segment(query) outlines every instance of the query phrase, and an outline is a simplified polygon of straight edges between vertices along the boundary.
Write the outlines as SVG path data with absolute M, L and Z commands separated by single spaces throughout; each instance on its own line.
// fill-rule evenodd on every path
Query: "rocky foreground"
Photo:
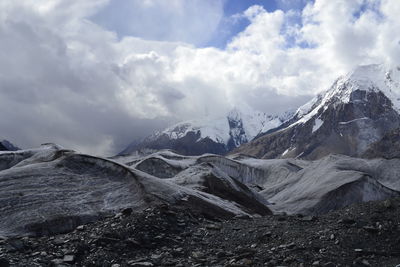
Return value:
M 95 223 L 78 226 L 73 232 L 52 236 L 15 238 L 0 240 L 0 266 L 189 266 L 395 266 L 400 263 L 400 198 L 378 202 L 369 202 L 355 205 L 320 216 L 305 216 L 270 215 L 258 218 L 237 218 L 226 221 L 214 220 L 186 209 L 163 205 L 147 209 L 139 214 L 130 209 L 126 209 L 115 215 Z

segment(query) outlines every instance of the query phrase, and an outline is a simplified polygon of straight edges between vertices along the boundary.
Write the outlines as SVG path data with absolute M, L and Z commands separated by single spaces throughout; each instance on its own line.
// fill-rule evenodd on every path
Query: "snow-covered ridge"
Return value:
M 295 124 L 303 123 L 313 118 L 318 112 L 322 108 L 326 109 L 330 103 L 336 102 L 347 103 L 351 102 L 351 95 L 354 91 L 381 92 L 391 101 L 395 110 L 400 113 L 400 67 L 391 69 L 381 64 L 375 64 L 373 65 L 369 65 L 359 66 L 349 73 L 337 79 L 331 88 L 325 92 L 316 96 L 316 97 L 298 109 L 295 114 L 299 119 Z
M 155 133 L 150 139 L 155 139 L 163 135 L 167 135 L 171 139 L 177 139 L 182 138 L 190 132 L 194 132 L 196 134 L 200 134 L 198 141 L 208 138 L 215 142 L 227 145 L 232 137 L 235 146 L 238 146 L 253 139 L 258 135 L 279 126 L 293 115 L 293 112 L 287 112 L 281 115 L 272 115 L 257 111 L 254 110 L 249 107 L 233 108 L 225 117 L 214 119 L 216 118 L 208 117 L 203 119 L 193 120 L 178 123 L 160 132 Z

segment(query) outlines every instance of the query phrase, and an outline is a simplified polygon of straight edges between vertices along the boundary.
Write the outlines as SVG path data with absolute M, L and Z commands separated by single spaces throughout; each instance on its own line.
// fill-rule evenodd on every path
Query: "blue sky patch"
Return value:
M 164 41 L 178 41 L 187 42 L 199 47 L 208 47 L 210 46 L 224 49 L 234 36 L 246 29 L 250 22 L 244 17 L 238 16 L 250 7 L 254 5 L 261 5 L 267 12 L 272 12 L 278 9 L 286 10 L 293 9 L 299 11 L 303 9 L 306 4 L 313 0 L 223 0 L 223 15 L 215 29 L 210 29 L 210 33 L 198 32 L 192 29 L 186 34 L 171 34 L 167 31 L 173 27 L 169 23 L 165 13 L 161 11 L 151 19 L 159 20 L 163 27 L 153 27 L 146 29 L 149 25 L 149 19 L 147 14 L 138 12 L 134 2 L 126 1 L 112 0 L 108 5 L 90 19 L 101 26 L 111 31 L 114 31 L 120 39 L 126 36 L 133 36 L 149 40 Z M 197 38 L 196 35 L 205 35 Z M 182 25 L 182 29 L 184 29 L 186 25 Z

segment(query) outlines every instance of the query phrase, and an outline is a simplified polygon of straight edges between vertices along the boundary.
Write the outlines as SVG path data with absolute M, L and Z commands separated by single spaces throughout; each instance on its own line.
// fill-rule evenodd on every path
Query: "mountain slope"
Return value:
M 369 148 L 363 155 L 363 157 L 370 158 L 389 158 L 387 159 L 396 158 L 400 158 L 400 128 L 398 128 L 394 130 L 389 132 L 383 136 L 380 140 L 372 144 Z
M 9 141 L 4 139 L 5 140 L 0 141 L 0 151 L 14 151 L 19 150 L 19 148 L 15 146 L 10 142 Z
M 206 153 L 224 154 L 239 146 L 252 140 L 257 136 L 279 126 L 290 117 L 293 113 L 288 112 L 280 116 L 274 116 L 255 111 L 248 107 L 236 108 L 229 112 L 226 117 L 216 119 L 214 118 L 205 118 L 201 120 L 194 120 L 179 123 L 164 130 L 156 133 L 148 137 L 141 142 L 137 143 L 133 143 L 119 154 L 129 154 L 137 150 L 150 149 L 172 149 L 182 154 L 189 155 L 198 155 Z
M 400 127 L 400 68 L 388 69 L 381 65 L 369 65 L 359 67 L 350 73 L 336 80 L 330 89 L 297 110 L 293 118 L 280 130 L 260 137 L 234 151 L 261 158 L 297 157 L 308 159 L 317 159 L 332 153 L 338 153 L 353 156 L 361 156 L 374 143 L 380 140 L 384 135 L 393 130 Z

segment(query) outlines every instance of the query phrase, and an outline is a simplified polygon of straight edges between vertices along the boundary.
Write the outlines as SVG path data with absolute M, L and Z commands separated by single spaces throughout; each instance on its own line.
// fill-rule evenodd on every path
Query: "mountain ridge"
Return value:
M 206 153 L 224 154 L 239 146 L 252 140 L 258 136 L 274 128 L 278 127 L 292 116 L 293 112 L 288 111 L 280 115 L 270 115 L 263 112 L 256 111 L 248 107 L 235 107 L 225 117 L 215 118 L 207 118 L 180 122 L 161 131 L 156 132 L 146 138 L 140 142 L 135 142 L 130 145 L 119 154 L 129 154 L 139 150 L 150 149 L 172 149 L 179 153 L 187 155 L 198 155 Z
M 329 89 L 298 109 L 291 120 L 278 130 L 260 137 L 236 149 L 232 153 L 243 153 L 247 155 L 263 158 L 279 158 L 292 157 L 310 159 L 317 159 L 332 153 L 337 153 L 357 157 L 362 156 L 372 143 L 376 142 L 389 132 L 400 127 L 400 68 L 388 69 L 381 65 L 369 65 L 358 67 L 351 72 L 337 79 Z

